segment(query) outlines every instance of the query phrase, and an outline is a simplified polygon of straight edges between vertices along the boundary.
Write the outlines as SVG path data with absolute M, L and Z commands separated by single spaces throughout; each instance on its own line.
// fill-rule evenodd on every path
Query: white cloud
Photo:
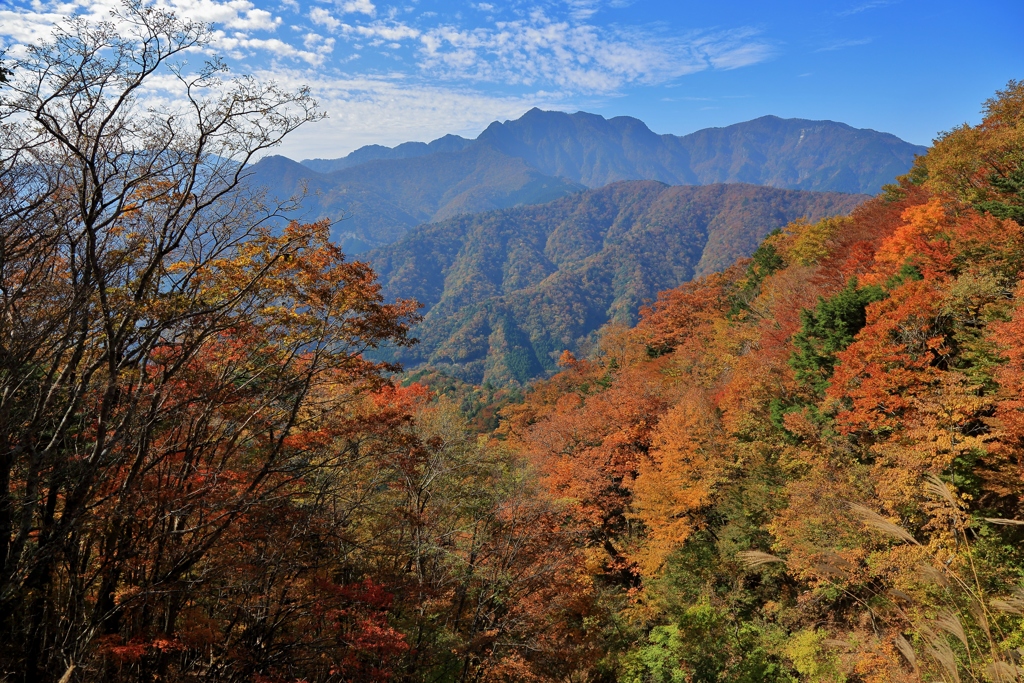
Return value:
M 0 10 L 0 34 L 11 39 L 16 43 L 27 44 L 36 44 L 45 40 L 50 37 L 54 25 L 62 18 L 61 14 L 46 12 L 29 13 L 7 10 Z
M 612 8 L 619 8 L 626 7 L 632 4 L 632 0 L 566 0 L 566 3 L 570 10 L 570 14 L 574 19 L 581 20 L 589 19 L 605 6 Z
M 159 3 L 173 10 L 178 14 L 195 20 L 222 25 L 227 28 L 242 30 L 274 30 L 281 22 L 281 18 L 276 18 L 268 11 L 257 8 L 248 0 L 229 0 L 222 2 L 215 0 L 165 0 Z
M 753 65 L 769 59 L 774 53 L 773 46 L 758 40 L 756 31 L 749 29 L 739 29 L 729 32 L 721 32 L 708 35 L 694 41 L 695 48 L 713 68 L 727 70 Z
M 59 0 L 32 0 L 27 4 L 7 4 L 14 9 L 0 10 L 0 36 L 6 36 L 19 43 L 37 43 L 50 37 L 54 25 L 67 16 L 76 15 L 96 20 L 110 20 L 111 12 L 124 9 L 119 0 L 74 0 L 63 2 Z M 157 0 L 154 4 L 159 7 L 172 10 L 179 16 L 198 21 L 215 24 L 224 29 L 243 31 L 274 31 L 282 22 L 281 18 L 273 16 L 271 12 L 257 7 L 249 0 Z
M 312 49 L 324 42 L 324 37 L 314 32 L 308 32 L 303 37 L 303 45 L 308 49 Z M 333 46 L 333 39 L 329 39 L 330 42 Z
M 237 60 L 262 54 L 275 60 L 281 58 L 305 62 L 311 66 L 320 67 L 333 50 L 335 39 L 325 39 L 308 31 L 293 44 L 286 40 L 264 35 L 276 31 L 283 21 L 266 10 L 257 7 L 249 0 L 156 0 L 157 5 L 172 10 L 181 17 L 208 23 L 213 27 L 211 48 Z M 16 55 L 21 51 L 20 45 L 38 43 L 51 38 L 53 26 L 67 16 L 77 15 L 96 20 L 109 20 L 111 12 L 123 8 L 119 0 L 74 0 L 70 2 L 30 0 L 31 4 L 12 9 L 0 10 L 0 36 Z M 315 22 L 337 28 L 342 24 L 324 10 L 315 9 L 310 13 Z M 366 5 L 365 0 L 356 4 Z
M 276 38 L 267 39 L 250 37 L 243 33 L 237 33 L 230 36 L 220 32 L 215 32 L 213 46 L 226 51 L 235 59 L 242 59 L 248 54 L 260 52 L 267 53 L 275 57 L 283 57 L 301 60 L 312 66 L 321 66 L 327 56 L 333 50 L 333 40 L 323 41 L 313 50 L 305 50 L 299 49 L 289 43 Z
M 428 141 L 449 133 L 474 137 L 493 121 L 517 118 L 534 106 L 552 109 L 572 109 L 559 94 L 540 92 L 520 97 L 493 96 L 463 88 L 438 86 L 395 75 L 386 77 L 311 77 L 306 71 L 277 71 L 257 76 L 274 78 L 287 87 L 309 84 L 329 118 L 301 128 L 287 138 L 283 146 L 273 151 L 294 159 L 313 158 L 336 158 L 366 144 L 394 145 L 411 140 Z
M 611 92 L 633 83 L 649 84 L 666 82 L 681 76 L 710 68 L 731 69 L 763 61 L 773 54 L 772 46 L 758 38 L 755 31 L 748 29 L 672 37 L 638 30 L 601 28 L 587 23 L 553 20 L 540 10 L 534 10 L 527 19 L 496 23 L 493 28 L 464 29 L 453 26 L 441 26 L 425 32 L 421 35 L 420 65 L 425 70 L 446 78 L 509 83 L 530 86 L 548 84 L 569 90 L 594 93 Z
M 367 25 L 356 25 L 342 24 L 342 31 L 345 35 L 366 38 L 378 38 L 386 41 L 393 42 L 417 38 L 422 34 L 419 30 L 399 22 L 382 22 L 378 21 Z
M 309 18 L 315 24 L 323 26 L 331 31 L 335 31 L 341 26 L 341 22 L 337 19 L 328 11 L 320 7 L 316 7 L 311 10 L 309 14 Z
M 900 1 L 898 0 L 868 0 L 868 1 L 845 10 L 838 13 L 838 16 L 843 17 L 854 15 L 862 12 L 881 7 L 884 7 Z
M 298 131 L 281 150 L 290 156 L 340 156 L 364 144 L 428 140 L 450 132 L 474 135 L 495 119 L 515 118 L 533 106 L 559 109 L 582 94 L 617 94 L 630 85 L 667 83 L 690 73 L 711 69 L 733 69 L 763 61 L 772 55 L 774 47 L 751 29 L 668 34 L 649 27 L 598 26 L 587 18 L 601 9 L 625 5 L 629 0 L 561 0 L 560 10 L 535 9 L 526 14 L 508 12 L 516 20 L 500 21 L 474 14 L 477 24 L 439 24 L 435 13 L 408 7 L 379 14 L 372 0 L 333 0 L 317 6 L 301 5 L 295 0 L 191 0 L 149 0 L 175 10 L 180 16 L 210 22 L 214 25 L 212 50 L 244 63 L 238 71 L 263 70 L 261 75 L 295 86 L 310 83 L 331 119 Z M 45 40 L 61 17 L 75 14 L 106 20 L 121 0 L 0 0 L 0 37 L 8 46 Z M 411 56 L 413 64 L 403 75 L 363 76 L 340 74 L 339 69 L 355 60 L 380 70 L 381 63 L 401 64 Z M 297 13 L 289 27 L 265 7 L 286 7 Z M 484 12 L 497 11 L 493 0 L 475 5 Z M 345 51 L 335 54 L 335 37 L 348 41 Z M 298 11 L 305 8 L 309 23 L 300 26 Z M 510 86 L 533 94 L 506 95 Z M 324 148 L 326 139 L 337 149 Z
M 48 2 L 43 0 L 31 0 L 29 5 L 5 1 L 4 5 L 9 9 L 0 9 L 0 37 L 10 39 L 3 44 L 37 44 L 51 38 L 54 25 L 70 15 L 78 15 L 97 21 L 110 19 L 110 12 L 122 9 L 122 4 L 117 0 L 72 0 L 68 1 L 52 0 Z
M 372 17 L 376 14 L 376 9 L 373 3 L 369 0 L 347 0 L 340 4 L 340 10 L 345 13 L 360 13 L 368 15 Z

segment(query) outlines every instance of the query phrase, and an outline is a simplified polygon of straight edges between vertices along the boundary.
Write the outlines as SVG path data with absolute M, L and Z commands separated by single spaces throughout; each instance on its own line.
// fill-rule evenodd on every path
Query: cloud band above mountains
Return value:
M 750 66 L 771 58 L 776 48 L 751 27 L 669 31 L 661 26 L 601 24 L 594 18 L 604 5 L 613 6 L 622 1 L 574 0 L 542 4 L 473 4 L 446 14 L 361 0 L 325 2 L 246 0 L 156 0 L 156 4 L 187 18 L 209 23 L 214 33 L 212 52 L 227 59 L 232 69 L 291 82 L 310 83 L 332 121 L 317 125 L 315 138 L 329 137 L 337 146 L 337 155 L 370 141 L 396 144 L 413 135 L 425 137 L 459 128 L 467 132 L 499 117 L 517 116 L 533 106 L 556 107 L 582 104 L 581 98 L 616 96 L 631 86 L 664 84 L 700 71 Z M 117 0 L 12 0 L 0 13 L 0 45 L 16 56 L 26 44 L 43 42 L 63 16 L 78 15 L 103 20 L 121 5 Z M 299 156 L 313 142 L 307 130 L 287 150 Z

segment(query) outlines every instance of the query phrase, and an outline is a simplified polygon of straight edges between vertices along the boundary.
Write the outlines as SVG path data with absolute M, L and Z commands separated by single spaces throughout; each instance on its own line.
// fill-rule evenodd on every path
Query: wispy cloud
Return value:
M 292 25 L 288 35 L 275 35 L 283 19 L 249 0 L 154 0 L 181 15 L 210 23 L 215 29 L 215 47 L 238 60 L 262 54 L 272 59 L 297 60 L 320 68 L 334 52 L 335 42 L 315 38 L 323 31 L 349 41 L 351 50 L 379 49 L 382 55 L 406 48 L 404 59 L 410 59 L 418 75 L 452 81 L 556 90 L 573 93 L 612 94 L 630 85 L 667 83 L 685 75 L 709 69 L 734 69 L 762 62 L 774 54 L 773 45 L 752 28 L 668 34 L 649 27 L 598 25 L 589 20 L 598 10 L 626 5 L 629 0 L 564 0 L 565 4 L 526 11 L 514 7 L 516 19 L 498 21 L 488 16 L 484 25 L 446 22 L 440 23 L 426 12 L 390 7 L 385 18 L 377 18 L 377 8 L 372 0 L 336 0 L 324 4 L 306 5 L 306 26 Z M 103 19 L 120 4 L 117 0 L 13 0 L 18 8 L 0 11 L 0 33 L 17 43 L 39 42 L 62 16 L 81 13 Z M 286 0 L 290 5 L 276 7 L 293 12 L 300 7 L 298 0 Z M 496 5 L 484 2 L 475 7 L 491 12 Z M 343 63 L 346 55 L 335 55 L 337 65 Z
M 36 44 L 48 38 L 52 31 L 53 25 L 61 19 L 64 15 L 53 12 L 23 12 L 0 9 L 0 25 L 3 36 L 16 45 L 21 44 Z
M 872 42 L 872 38 L 865 38 L 861 39 L 851 39 L 839 40 L 814 50 L 815 53 L 840 50 L 852 47 L 862 46 Z
M 309 14 L 309 18 L 314 24 L 322 26 L 326 28 L 330 31 L 335 31 L 343 24 L 340 20 L 336 18 L 326 9 L 319 7 L 314 7 Z
M 575 109 L 558 94 L 540 91 L 526 95 L 511 97 L 490 95 L 468 88 L 430 84 L 396 74 L 378 77 L 334 75 L 311 78 L 309 72 L 298 70 L 277 71 L 263 75 L 275 78 L 285 86 L 310 85 L 329 119 L 301 128 L 290 136 L 277 152 L 296 159 L 315 157 L 331 158 L 342 156 L 359 147 L 371 143 L 393 145 L 412 140 L 432 140 L 449 132 L 475 138 L 492 121 L 517 118 L 534 106 L 550 109 Z
M 586 20 L 598 13 L 598 11 L 606 7 L 611 8 L 619 8 L 626 7 L 632 4 L 633 0 L 565 0 L 568 6 L 572 17 L 578 20 Z
M 214 44 L 218 49 L 228 51 L 233 59 L 242 59 L 255 53 L 266 53 L 274 57 L 281 57 L 301 60 L 315 67 L 323 64 L 327 55 L 333 51 L 334 39 L 321 40 L 319 36 L 312 37 L 308 35 L 304 41 L 306 47 L 311 49 L 300 49 L 289 43 L 276 38 L 259 38 L 247 36 L 243 34 L 227 35 L 222 32 L 215 32 Z
M 221 25 L 229 29 L 252 31 L 256 30 L 271 31 L 277 28 L 281 23 L 281 19 L 273 17 L 271 12 L 255 7 L 253 3 L 246 0 L 229 0 L 222 2 L 215 0 L 167 0 L 157 4 L 164 4 L 181 15 L 200 21 Z
M 74 0 L 67 2 L 56 0 L 33 0 L 25 4 L 9 4 L 10 9 L 0 10 L 0 35 L 17 44 L 37 43 L 49 38 L 56 23 L 69 16 L 76 15 L 98 20 L 109 20 L 112 12 L 124 7 L 118 0 Z M 218 30 L 218 39 L 229 35 L 236 46 L 239 40 L 248 39 L 252 32 L 274 32 L 282 24 L 282 19 L 246 0 L 157 0 L 156 6 L 172 10 L 180 16 L 214 25 Z
M 212 24 L 215 51 L 229 59 L 234 68 L 296 85 L 309 83 L 330 118 L 293 136 L 284 151 L 295 156 L 332 156 L 372 142 L 391 144 L 456 132 L 475 134 L 494 119 L 517 117 L 531 107 L 572 108 L 581 104 L 580 98 L 616 96 L 633 85 L 673 84 L 682 77 L 699 71 L 736 69 L 768 60 L 776 51 L 773 43 L 749 27 L 669 33 L 657 25 L 634 26 L 602 23 L 594 15 L 628 5 L 631 0 L 559 0 L 543 4 L 477 2 L 474 10 L 445 15 L 419 9 L 418 4 L 378 6 L 371 0 L 150 0 L 183 16 Z M 45 40 L 62 17 L 76 14 L 104 20 L 121 5 L 121 0 L 5 0 L 0 12 L 0 46 L 15 47 Z M 338 150 L 324 150 L 324 139 L 335 140 Z M 359 73 L 345 72 L 356 63 L 364 64 Z
M 469 29 L 446 25 L 427 30 L 420 37 L 419 63 L 422 69 L 444 78 L 509 83 L 531 86 L 552 86 L 579 92 L 606 93 L 634 83 L 649 84 L 666 82 L 685 75 L 711 68 L 731 69 L 758 63 L 772 56 L 775 49 L 752 29 L 689 34 L 681 37 L 669 37 L 641 29 L 603 28 L 589 23 L 553 19 L 541 10 L 534 10 L 525 20 L 497 22 L 492 26 Z
M 901 0 L 868 0 L 868 1 L 839 12 L 838 16 L 842 17 L 849 16 L 873 9 L 897 3 Z
M 387 22 L 377 21 L 370 24 L 351 25 L 347 24 L 341 24 L 342 33 L 346 35 L 370 39 L 376 38 L 386 41 L 402 41 L 421 37 L 421 31 L 400 22 L 391 21 Z

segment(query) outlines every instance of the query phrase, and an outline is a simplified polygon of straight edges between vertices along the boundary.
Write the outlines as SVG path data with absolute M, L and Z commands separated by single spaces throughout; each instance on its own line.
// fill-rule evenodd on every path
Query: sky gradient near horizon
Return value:
M 727 125 L 765 115 L 841 121 L 857 127 L 887 131 L 916 144 L 928 144 L 937 133 L 964 122 L 978 122 L 982 102 L 1013 78 L 1024 78 L 1024 1 L 885 0 L 682 2 L 659 0 L 517 0 L 482 2 L 425 0 L 158 0 L 182 15 L 213 23 L 216 50 L 234 69 L 289 84 L 310 84 L 330 118 L 297 131 L 278 151 L 293 158 L 342 156 L 362 145 L 433 139 L 450 132 L 474 138 L 490 121 L 516 118 L 532 107 L 638 117 L 659 133 L 685 134 L 706 127 Z M 117 0 L 0 0 L 0 44 L 14 54 L 25 44 L 43 39 L 60 17 L 76 13 L 105 17 Z

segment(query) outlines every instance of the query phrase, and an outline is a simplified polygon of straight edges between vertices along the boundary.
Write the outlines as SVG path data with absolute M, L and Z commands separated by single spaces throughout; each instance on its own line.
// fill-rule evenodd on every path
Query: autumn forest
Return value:
M 194 72 L 174 65 L 210 41 L 209 28 L 151 7 L 128 2 L 115 25 L 72 20 L 48 42 L 0 65 L 0 682 L 114 682 L 859 683 L 1024 681 L 1024 83 L 1012 82 L 985 103 L 982 124 L 952 129 L 872 199 L 828 199 L 850 213 L 789 221 L 762 239 L 753 254 L 662 292 L 638 313 L 602 325 L 585 349 L 560 350 L 540 380 L 474 385 L 433 368 L 402 368 L 394 359 L 416 357 L 420 303 L 386 295 L 372 266 L 332 242 L 330 222 L 282 221 L 289 207 L 246 183 L 246 169 L 289 133 L 321 116 L 310 93 L 251 78 L 227 78 L 217 60 Z M 152 108 L 143 102 L 153 79 L 172 82 L 181 99 Z

